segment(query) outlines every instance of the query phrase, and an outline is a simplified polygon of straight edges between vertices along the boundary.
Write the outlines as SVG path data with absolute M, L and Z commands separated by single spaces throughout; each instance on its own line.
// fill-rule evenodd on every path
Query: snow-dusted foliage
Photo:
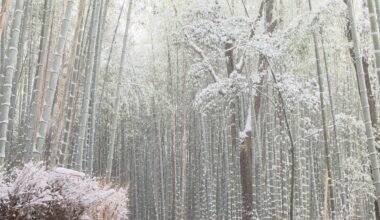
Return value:
M 320 104 L 319 97 L 318 85 L 315 78 L 307 79 L 303 79 L 300 77 L 290 73 L 288 73 L 279 77 L 278 81 L 276 86 L 283 95 L 283 96 L 286 101 L 287 105 L 287 109 L 291 111 L 295 111 L 298 104 L 303 107 L 314 113 L 319 113 Z
M 45 169 L 42 163 L 34 164 L 29 163 L 21 170 L 16 170 L 9 177 L 8 181 L 2 181 L 0 187 L 0 219 L 93 219 L 127 219 L 127 195 L 125 190 L 117 190 L 102 188 L 93 180 L 85 177 L 83 173 L 63 168 L 57 168 L 50 171 Z
M 219 82 L 213 83 L 209 85 L 198 94 L 194 102 L 194 107 L 198 110 L 203 113 L 208 113 L 222 109 L 228 106 L 230 102 L 241 94 L 248 92 L 248 84 L 246 79 L 240 75 L 234 73 L 233 77 L 228 78 L 220 80 Z
M 284 29 L 279 32 L 277 37 L 279 37 L 283 46 L 297 43 L 302 42 L 306 43 L 311 40 L 310 37 L 313 33 L 323 33 L 336 32 L 340 30 L 340 26 L 346 22 L 347 22 L 346 16 L 346 7 L 343 1 L 333 0 L 314 10 L 309 13 L 308 11 L 293 18 L 288 25 Z
M 219 5 L 213 5 L 206 7 L 197 8 L 186 13 L 182 15 L 183 21 L 187 24 L 183 26 L 183 31 L 185 35 L 191 40 L 195 41 L 204 45 L 212 47 L 216 45 L 221 45 L 228 41 L 232 40 L 239 42 L 243 41 L 249 37 L 250 33 L 250 27 L 252 23 L 251 19 L 244 17 L 240 17 L 235 16 L 226 18 L 221 12 Z
M 245 16 L 226 16 L 222 13 L 219 5 L 208 6 L 194 9 L 182 15 L 182 21 L 184 22 L 182 30 L 187 41 L 192 41 L 209 48 L 215 49 L 223 54 L 225 42 L 229 42 L 234 44 L 235 49 L 243 50 L 258 54 L 264 54 L 268 57 L 272 57 L 278 55 L 277 46 L 278 48 L 277 42 L 267 33 L 257 33 L 253 34 L 254 29 L 256 29 L 254 21 L 252 19 Z
M 353 116 L 341 113 L 336 115 L 336 122 L 338 133 L 339 131 L 340 142 L 342 149 L 346 156 L 343 166 L 345 169 L 345 177 L 347 186 L 348 196 L 350 207 L 351 210 L 355 210 L 362 205 L 356 201 L 358 201 L 358 195 L 363 199 L 368 198 L 372 199 L 375 198 L 373 185 L 371 177 L 371 169 L 369 161 L 367 158 L 368 156 L 366 145 L 365 129 L 363 121 Z M 356 217 L 354 212 L 352 212 L 351 217 Z
M 216 71 L 210 75 L 216 74 L 217 78 L 225 75 L 225 69 L 213 68 L 225 63 L 226 43 L 232 45 L 231 49 L 236 56 L 234 59 L 245 56 L 250 57 L 259 54 L 269 57 L 274 57 L 279 55 L 278 49 L 278 40 L 272 38 L 270 34 L 257 31 L 257 34 L 254 30 L 255 25 L 253 20 L 245 16 L 226 16 L 222 12 L 220 6 L 216 4 L 193 9 L 181 15 L 180 23 L 182 26 L 180 34 L 175 35 L 181 39 L 183 43 L 191 48 L 190 51 L 195 52 L 198 56 L 188 72 L 193 83 L 199 87 L 199 81 L 204 82 L 205 76 L 209 77 L 210 72 Z M 236 61 L 238 64 L 240 61 Z
M 345 34 L 347 30 L 341 25 L 347 23 L 346 7 L 343 1 L 337 1 L 329 1 L 320 7 L 314 9 L 310 12 L 308 11 L 292 18 L 285 28 L 275 33 L 273 37 L 277 43 L 279 54 L 276 58 L 286 66 L 291 71 L 301 73 L 310 68 L 311 65 L 315 65 L 314 52 L 314 45 L 312 35 L 315 34 L 324 42 L 326 48 L 334 52 L 334 54 L 341 54 L 341 56 L 346 55 L 348 44 L 346 43 L 346 38 Z M 342 43 L 337 44 L 335 39 L 339 39 Z

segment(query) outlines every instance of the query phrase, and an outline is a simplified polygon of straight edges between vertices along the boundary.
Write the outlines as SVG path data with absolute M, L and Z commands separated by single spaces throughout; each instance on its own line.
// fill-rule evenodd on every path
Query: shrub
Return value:
M 0 219 L 49 219 L 54 220 L 97 219 L 126 219 L 127 213 L 127 195 L 126 190 L 118 190 L 102 188 L 93 180 L 85 177 L 83 173 L 63 168 L 57 168 L 50 171 L 45 169 L 42 163 L 35 164 L 26 164 L 22 170 L 15 171 L 12 178 L 11 176 L 6 184 L 4 180 L 0 180 Z

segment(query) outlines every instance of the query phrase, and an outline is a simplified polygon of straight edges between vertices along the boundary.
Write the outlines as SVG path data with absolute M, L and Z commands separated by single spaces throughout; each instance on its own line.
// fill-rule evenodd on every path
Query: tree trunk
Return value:
M 69 129 L 66 128 L 66 123 L 70 123 L 70 113 L 66 118 L 66 113 L 70 112 L 71 114 L 72 109 L 73 97 L 74 99 L 73 91 L 75 87 L 75 83 L 77 80 L 78 71 L 74 71 L 74 67 L 76 69 L 77 59 L 80 59 L 81 46 L 80 45 L 82 39 L 83 31 L 82 27 L 84 11 L 85 7 L 85 0 L 80 0 L 75 28 L 74 34 L 71 47 L 74 48 L 71 50 L 70 57 L 69 66 L 67 69 L 67 74 L 66 81 L 64 87 L 64 91 L 62 97 L 62 102 L 60 106 L 62 106 L 59 110 L 56 118 L 55 129 L 55 136 L 52 148 L 51 159 L 51 166 L 62 165 L 63 160 L 60 157 L 63 152 L 63 154 L 67 153 L 65 146 L 68 146 L 62 143 L 61 142 L 62 138 L 62 133 L 64 136 L 68 134 L 66 133 Z M 60 146 L 63 148 L 59 150 Z
M 244 146 L 240 154 L 240 164 L 244 164 L 244 167 L 240 166 L 241 172 L 242 191 L 243 203 L 243 219 L 252 219 L 253 215 L 253 182 L 252 178 L 253 172 L 252 161 L 253 157 L 252 148 L 253 143 L 252 138 L 252 125 L 250 124 L 251 127 L 245 133 Z M 271 33 L 275 30 L 276 24 L 273 19 L 274 0 L 264 0 L 260 6 L 259 13 L 256 19 L 256 23 L 262 16 L 262 11 L 265 10 L 265 29 L 267 33 Z M 261 99 L 263 91 L 263 85 L 266 78 L 265 73 L 259 77 L 261 77 L 260 82 L 256 86 L 257 91 L 254 97 L 248 97 L 253 99 L 253 104 L 248 105 L 251 111 L 247 118 L 250 122 L 248 123 L 252 123 L 254 121 L 252 119 L 256 120 L 259 114 L 261 105 Z M 258 73 L 261 74 L 267 70 L 268 66 L 265 55 L 260 54 L 258 64 Z M 254 34 L 254 26 L 251 31 L 251 38 Z M 260 213 L 258 217 L 260 219 Z
M 125 59 L 127 51 L 127 45 L 128 33 L 130 24 L 133 0 L 130 0 L 128 8 L 127 21 L 126 23 L 124 36 L 123 41 L 123 45 L 122 54 L 121 58 L 118 72 L 117 85 L 117 91 L 116 91 L 114 107 L 113 116 L 111 126 L 111 133 L 110 146 L 107 157 L 106 177 L 106 181 L 109 182 L 111 177 L 112 168 L 114 151 L 115 147 L 116 132 L 118 119 L 118 115 L 120 102 L 121 78 L 123 73 L 124 73 L 125 67 Z
M 332 179 L 332 170 L 329 146 L 328 141 L 328 130 L 326 122 L 327 120 L 326 111 L 324 101 L 324 88 L 322 76 L 322 70 L 320 62 L 320 58 L 317 39 L 315 34 L 313 34 L 314 45 L 315 51 L 317 70 L 318 80 L 320 99 L 321 114 L 322 120 L 324 144 L 325 162 L 327 170 L 327 174 L 329 191 L 329 197 L 328 199 L 331 211 L 331 216 L 333 220 L 335 217 L 335 206 L 334 189 Z
M 2 5 L 0 15 L 0 39 L 2 38 L 5 20 L 6 20 L 5 18 L 7 17 L 8 11 L 10 4 L 10 0 L 3 0 L 2 3 Z
M 378 82 L 380 86 L 380 44 L 379 31 L 378 20 L 377 15 L 375 9 L 374 0 L 367 0 L 368 7 L 369 13 L 370 23 L 371 29 L 371 33 L 373 44 L 375 56 L 375 67 L 378 78 Z
M 71 82 L 69 88 L 69 95 L 68 93 L 65 109 L 63 137 L 62 138 L 62 144 L 61 148 L 63 152 L 63 156 L 62 163 L 65 167 L 69 167 L 69 146 L 71 138 L 72 133 L 73 121 L 75 117 L 76 109 L 76 105 L 79 94 L 79 90 L 80 86 L 79 85 L 82 77 L 81 76 L 81 67 L 84 62 L 83 54 L 85 54 L 85 45 L 86 40 L 84 36 L 84 32 L 87 26 L 88 18 L 90 15 L 90 4 L 87 9 L 86 18 L 82 17 L 80 26 L 81 26 L 78 37 L 76 43 L 76 52 L 75 59 L 73 67 L 68 71 L 72 72 Z
M 325 48 L 322 39 L 322 47 L 324 60 L 326 76 L 327 82 L 329 99 L 330 105 L 330 109 L 332 118 L 333 128 L 334 138 L 334 142 L 336 154 L 336 159 L 338 174 L 338 179 L 341 183 L 340 195 L 342 204 L 343 213 L 343 217 L 345 217 L 347 213 L 346 212 L 346 196 L 347 196 L 345 192 L 346 188 L 345 187 L 345 172 L 342 166 L 342 157 L 341 148 L 339 144 L 338 136 L 335 113 L 334 104 L 332 96 L 331 84 L 330 80 L 328 64 L 327 60 L 327 56 L 325 52 Z
M 22 80 L 22 72 L 24 65 L 24 46 L 26 39 L 27 29 L 28 29 L 31 10 L 31 2 L 27 0 L 24 2 L 25 6 L 25 12 L 23 18 L 22 24 L 21 25 L 19 41 L 18 46 L 18 50 L 17 63 L 15 71 L 12 82 L 12 93 L 11 97 L 9 113 L 8 136 L 8 140 L 9 146 L 13 148 L 15 144 L 17 138 L 15 138 L 21 134 L 14 135 L 15 127 L 15 120 L 17 104 L 17 97 L 19 88 L 19 84 Z
M 103 6 L 103 0 L 102 1 L 99 16 L 99 22 L 97 30 L 97 34 L 98 38 L 97 38 L 95 51 L 96 51 L 95 57 L 94 72 L 93 80 L 91 90 L 91 100 L 92 105 L 91 110 L 91 120 L 90 141 L 89 158 L 88 169 L 90 174 L 92 175 L 93 171 L 93 160 L 94 156 L 93 155 L 95 144 L 96 125 L 97 105 L 97 97 L 96 93 L 97 89 L 97 85 L 98 81 L 97 80 L 100 70 L 100 66 L 102 51 L 102 46 L 105 20 L 105 16 L 107 12 L 107 6 L 108 0 L 107 1 L 105 6 Z
M 76 161 L 76 168 L 78 171 L 82 171 L 83 161 L 83 153 L 85 142 L 86 126 L 87 126 L 91 89 L 94 68 L 96 43 L 97 38 L 98 28 L 100 8 L 100 0 L 96 0 L 93 4 L 94 4 L 93 14 L 91 28 L 91 32 L 89 50 L 89 63 L 87 64 L 86 71 L 85 84 L 83 98 L 83 102 L 81 108 L 81 112 L 79 120 L 78 142 L 78 147 Z
M 44 106 L 40 120 L 40 124 L 36 142 L 36 148 L 34 152 L 34 160 L 40 160 L 42 157 L 43 147 L 45 143 L 46 136 L 48 127 L 51 121 L 51 112 L 53 104 L 55 92 L 56 92 L 57 83 L 60 71 L 62 58 L 64 50 L 64 47 L 71 17 L 72 9 L 74 4 L 73 0 L 69 0 L 67 4 L 65 13 L 64 18 L 61 25 L 60 33 L 59 37 L 53 58 L 52 66 L 50 72 L 50 81 L 44 99 Z
M 7 54 L 8 60 L 6 68 L 4 81 L 3 88 L 3 95 L 0 110 L 0 166 L 4 166 L 5 153 L 5 149 L 7 141 L 7 131 L 9 111 L 12 91 L 12 83 L 13 76 L 17 62 L 18 49 L 18 44 L 19 40 L 21 21 L 23 13 L 23 8 L 24 0 L 17 0 L 12 25 L 12 29 L 11 38 L 8 47 Z
M 356 66 L 360 97 L 364 121 L 366 132 L 369 157 L 371 165 L 372 171 L 373 183 L 375 187 L 376 198 L 378 202 L 380 198 L 380 176 L 379 165 L 377 156 L 376 145 L 373 134 L 373 131 L 371 123 L 370 111 L 368 102 L 366 85 L 365 84 L 365 78 L 363 70 L 363 65 L 361 59 L 356 59 Z M 354 47 L 355 57 L 362 57 L 360 49 L 359 39 L 357 35 L 356 27 L 356 23 L 354 15 L 354 12 L 351 0 L 347 0 L 348 6 L 348 12 L 350 17 L 351 23 L 351 28 L 352 38 L 354 43 Z
M 107 63 L 106 65 L 104 77 L 101 90 L 99 102 L 99 107 L 102 106 L 103 102 L 102 103 L 103 99 L 104 91 L 106 84 L 107 83 L 109 79 L 107 78 L 109 74 L 109 68 L 114 47 L 116 39 L 116 35 L 118 30 L 121 18 L 125 3 L 126 0 L 123 0 L 123 3 L 121 8 L 119 14 L 116 26 L 114 31 L 113 34 L 110 51 L 107 59 Z
M 317 37 L 315 33 L 313 33 L 314 50 L 316 59 L 317 72 L 319 89 L 320 101 L 321 112 L 323 131 L 323 139 L 325 159 L 325 162 L 327 170 L 329 193 L 329 198 L 328 199 L 331 212 L 331 218 L 335 220 L 335 204 L 334 189 L 332 179 L 332 170 L 330 152 L 328 140 L 328 136 L 327 119 L 325 106 L 324 101 L 324 88 L 322 76 L 322 72 L 320 56 L 318 45 Z M 311 11 L 312 9 L 311 0 L 308 1 L 309 5 L 309 10 Z
M 251 126 L 251 113 L 249 112 L 246 123 L 248 123 L 246 126 L 244 142 L 243 143 L 244 147 L 242 149 L 240 153 L 240 170 L 241 174 L 242 196 L 243 204 L 242 210 L 243 220 L 251 220 L 253 217 L 253 194 L 252 177 L 253 173 L 252 166 L 252 130 L 247 128 Z
M 41 78 L 42 73 L 45 59 L 46 55 L 47 45 L 48 39 L 47 39 L 49 31 L 48 30 L 50 22 L 50 17 L 52 4 L 50 0 L 45 0 L 44 3 L 43 22 L 40 35 L 40 40 L 38 56 L 36 71 L 33 83 L 33 86 L 30 104 L 28 112 L 27 128 L 26 135 L 27 150 L 26 161 L 30 161 L 32 158 L 32 154 L 36 151 L 34 141 L 36 126 L 38 118 L 36 116 L 39 107 L 37 103 L 38 103 L 38 99 L 40 91 L 40 86 L 42 81 Z

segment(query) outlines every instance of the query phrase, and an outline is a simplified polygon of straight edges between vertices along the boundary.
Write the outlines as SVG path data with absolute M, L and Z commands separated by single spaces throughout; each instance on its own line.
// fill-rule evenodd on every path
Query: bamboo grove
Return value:
M 108 184 L 129 188 L 130 219 L 380 219 L 379 113 L 380 107 L 380 0 L 374 0 L 74 0 L 1 0 L 0 20 L 0 166 L 7 171 L 31 162 L 43 161 L 48 169 L 58 166 L 77 170 Z

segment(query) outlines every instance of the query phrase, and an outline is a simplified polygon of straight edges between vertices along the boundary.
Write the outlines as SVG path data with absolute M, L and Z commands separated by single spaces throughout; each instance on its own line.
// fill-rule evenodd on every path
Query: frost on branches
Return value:
M 213 83 L 209 85 L 198 94 L 195 99 L 194 104 L 195 109 L 199 110 L 200 112 L 208 114 L 214 111 L 223 109 L 224 106 L 228 106 L 228 103 L 241 94 L 248 91 L 248 85 L 247 80 L 243 77 L 236 74 L 235 77 L 227 78 L 220 80 L 220 82 Z
M 57 168 L 51 171 L 46 170 L 42 163 L 34 164 L 29 163 L 21 170 L 16 171 L 6 178 L 3 174 L 0 183 L 0 219 L 80 219 L 127 219 L 127 194 L 126 190 L 117 190 L 102 188 L 93 180 L 85 177 L 83 173 L 63 168 Z

